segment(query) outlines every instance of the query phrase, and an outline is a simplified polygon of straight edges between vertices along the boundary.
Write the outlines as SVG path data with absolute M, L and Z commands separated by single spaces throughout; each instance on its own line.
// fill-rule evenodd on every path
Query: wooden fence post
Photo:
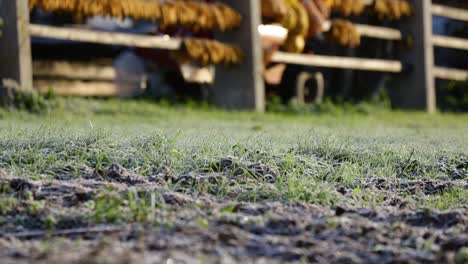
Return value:
M 245 53 L 245 59 L 243 65 L 231 67 L 221 66 L 217 67 L 214 88 L 214 99 L 217 106 L 229 109 L 249 109 L 256 110 L 261 112 L 265 110 L 265 94 L 263 78 L 263 58 L 258 30 L 260 23 L 260 1 L 244 0 L 226 0 L 225 2 L 236 10 L 242 14 L 242 23 L 239 28 L 231 32 L 221 34 L 216 37 L 225 42 L 240 45 Z
M 433 74 L 434 64 L 434 50 L 432 42 L 432 23 L 431 0 L 414 0 L 414 14 L 411 18 L 403 20 L 401 26 L 403 32 L 408 32 L 412 37 L 413 46 L 409 49 L 403 47 L 399 52 L 399 59 L 404 62 L 413 64 L 409 70 L 397 75 L 389 90 L 393 106 L 397 108 L 406 109 L 425 110 L 429 112 L 436 112 L 435 78 Z
M 3 33 L 0 42 L 0 82 L 3 78 L 16 80 L 22 89 L 33 89 L 32 80 L 31 51 L 29 31 L 29 15 L 28 0 L 0 0 L 0 16 L 3 20 Z

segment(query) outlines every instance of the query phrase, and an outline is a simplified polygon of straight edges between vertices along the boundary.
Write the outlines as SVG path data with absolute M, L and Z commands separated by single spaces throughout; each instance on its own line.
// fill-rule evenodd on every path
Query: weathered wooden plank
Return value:
M 273 55 L 272 62 L 304 65 L 311 66 L 331 68 L 360 70 L 371 71 L 386 72 L 397 73 L 401 72 L 403 67 L 401 61 L 389 60 L 370 59 L 358 58 L 342 57 L 332 56 L 316 55 L 294 54 L 278 52 Z
M 47 77 L 67 79 L 86 80 L 109 81 L 114 81 L 116 77 L 116 73 L 115 68 L 111 65 L 98 65 L 94 63 L 75 62 L 59 61 L 33 61 L 33 73 L 34 77 Z
M 456 69 L 452 68 L 436 67 L 434 69 L 434 77 L 440 79 L 450 80 L 459 81 L 468 81 L 468 70 Z
M 0 37 L 2 37 L 2 30 L 4 23 L 3 24 L 3 20 L 0 16 Z
M 434 35 L 432 38 L 432 42 L 434 46 L 456 49 L 464 50 L 468 50 L 468 39 L 459 38 L 444 36 L 438 35 Z
M 365 37 L 381 39 L 388 40 L 402 40 L 402 34 L 400 30 L 386 27 L 375 26 L 360 24 L 356 24 L 357 30 L 360 34 L 360 35 Z
M 19 87 L 26 90 L 32 89 L 32 76 L 31 55 L 31 51 L 29 33 L 27 29 L 29 22 L 29 12 L 27 0 L 18 0 L 14 1 L 10 0 L 0 0 L 0 16 L 3 20 L 3 35 L 0 41 L 0 61 L 4 67 L 0 67 L 0 79 L 5 78 L 15 80 L 20 84 Z
M 468 21 L 468 10 L 441 5 L 436 4 L 432 4 L 431 10 L 432 14 L 436 16 L 440 16 L 456 20 L 467 21 Z
M 173 50 L 178 50 L 181 45 L 181 40 L 177 38 L 173 38 L 166 36 L 148 36 L 132 34 L 108 32 L 95 30 L 61 27 L 57 27 L 32 24 L 29 27 L 30 36 L 49 38 L 76 41 L 94 43 L 112 45 L 118 45 L 134 47 Z
M 87 81 L 69 80 L 53 80 L 38 79 L 34 80 L 34 88 L 41 93 L 47 93 L 51 88 L 54 92 L 54 93 L 60 96 L 74 96 L 107 97 L 113 97 L 118 95 L 118 89 L 117 85 L 113 82 L 101 81 L 93 81 L 85 82 Z
M 239 28 L 231 32 L 224 33 L 216 37 L 226 42 L 238 44 L 242 48 L 245 53 L 245 59 L 243 64 L 239 66 L 229 67 L 221 66 L 217 67 L 214 88 L 214 100 L 217 105 L 224 108 L 233 109 L 254 109 L 261 112 L 265 110 L 265 93 L 263 79 L 263 62 L 260 38 L 258 32 L 258 28 L 260 24 L 260 1 L 250 1 L 226 0 L 224 2 L 242 14 L 242 22 Z

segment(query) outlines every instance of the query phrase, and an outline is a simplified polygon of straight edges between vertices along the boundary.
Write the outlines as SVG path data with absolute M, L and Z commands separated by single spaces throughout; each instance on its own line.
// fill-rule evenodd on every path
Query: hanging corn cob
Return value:
M 153 20 L 160 20 L 162 27 L 183 27 L 195 31 L 227 31 L 239 26 L 242 17 L 234 10 L 225 4 L 219 3 L 210 4 L 192 1 L 175 0 L 162 2 L 156 1 L 134 0 L 29 0 L 30 8 L 40 8 L 48 12 L 64 12 L 73 14 L 77 16 L 93 16 L 97 15 L 121 18 L 127 17 L 132 19 Z
M 377 16 L 381 19 L 398 20 L 404 17 L 409 16 L 413 13 L 411 4 L 405 0 L 375 0 L 373 6 L 373 10 Z
M 363 0 L 330 0 L 328 1 L 327 1 L 329 6 L 330 6 L 333 11 L 339 12 L 345 16 L 357 15 L 361 15 L 363 12 L 365 8 L 365 4 Z
M 287 17 L 288 11 L 286 3 L 282 0 L 261 0 L 261 13 L 263 18 L 270 19 L 276 21 L 281 21 Z
M 361 15 L 366 9 L 377 15 L 381 19 L 399 20 L 403 17 L 412 15 L 412 7 L 409 1 L 405 0 L 376 0 L 372 1 L 356 0 L 326 0 L 328 7 L 329 5 L 334 12 L 339 12 L 345 16 L 357 15 Z M 367 4 L 370 8 L 366 8 Z
M 268 21 L 272 20 L 280 23 L 284 28 L 288 29 L 288 37 L 285 43 L 282 47 L 282 50 L 293 53 L 301 53 L 304 49 L 307 38 L 312 37 L 322 32 L 323 28 L 323 24 L 329 15 L 330 11 L 324 0 L 261 0 L 262 12 L 262 17 Z
M 225 4 L 217 3 L 212 4 L 187 1 L 172 1 L 161 4 L 161 12 L 162 14 L 160 22 L 162 27 L 180 26 L 195 31 L 211 31 L 215 30 L 224 32 L 232 29 L 238 26 L 241 21 L 241 16 L 235 11 L 226 5 Z
M 108 16 L 107 15 L 118 18 L 129 17 L 136 19 L 140 19 L 151 20 L 160 18 L 161 14 L 160 2 L 139 0 L 29 0 L 29 5 L 30 9 L 35 8 L 39 8 L 47 12 L 62 12 L 69 13 L 80 16 L 96 16 L 94 15 Z
M 355 26 L 350 22 L 346 20 L 338 19 L 332 21 L 331 29 L 327 32 L 325 34 L 326 39 L 330 41 L 336 42 L 343 46 L 353 47 L 358 47 L 361 42 L 361 37 Z
M 309 32 L 309 16 L 304 6 L 297 0 L 284 0 L 287 7 L 287 15 L 283 21 L 281 21 L 282 26 L 289 30 L 288 37 L 285 43 L 282 47 L 282 50 L 293 53 L 300 53 L 304 50 L 305 46 L 305 41 L 308 36 Z
M 174 57 L 181 62 L 193 61 L 202 65 L 215 64 L 235 65 L 242 63 L 243 58 L 243 54 L 240 48 L 236 46 L 227 45 L 217 41 L 202 39 L 193 38 L 184 40 L 181 50 L 174 53 Z

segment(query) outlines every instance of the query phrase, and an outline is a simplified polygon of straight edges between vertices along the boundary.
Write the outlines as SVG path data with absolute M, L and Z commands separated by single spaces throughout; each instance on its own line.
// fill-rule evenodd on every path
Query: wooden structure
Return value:
M 436 101 L 435 78 L 459 81 L 468 81 L 468 70 L 438 67 L 434 63 L 434 46 L 440 47 L 464 50 L 468 50 L 468 40 L 465 39 L 434 35 L 432 31 L 432 16 L 443 16 L 454 20 L 468 21 L 468 10 L 432 4 L 430 0 L 413 0 L 415 13 L 411 18 L 400 25 L 400 29 L 396 29 L 363 25 L 356 25 L 359 32 L 362 36 L 393 41 L 404 41 L 402 32 L 409 32 L 412 40 L 412 47 L 400 49 L 398 60 L 383 60 L 314 55 L 287 54 L 279 52 L 273 56 L 273 61 L 285 63 L 324 67 L 395 73 L 394 81 L 390 89 L 390 94 L 392 98 L 392 103 L 395 108 L 425 110 L 429 112 L 435 112 L 437 108 Z M 324 30 L 330 29 L 330 23 L 324 23 Z M 368 5 L 372 0 L 366 0 Z
M 47 38 L 66 40 L 85 42 L 92 43 L 112 45 L 117 45 L 144 48 L 153 48 L 171 50 L 178 50 L 181 45 L 181 40 L 176 38 L 172 38 L 168 36 L 146 36 L 131 34 L 98 31 L 86 29 L 72 28 L 66 28 L 31 24 L 29 27 L 29 34 L 32 36 Z
M 265 110 L 265 93 L 263 79 L 263 62 L 260 38 L 258 32 L 258 28 L 260 24 L 260 1 L 251 1 L 225 0 L 226 3 L 241 13 L 243 21 L 241 27 L 232 32 L 218 36 L 224 41 L 232 43 L 237 43 L 245 52 L 245 60 L 242 67 L 234 67 L 230 68 L 220 67 L 217 70 L 215 80 L 214 98 L 216 105 L 229 109 L 254 109 L 261 112 Z
M 468 22 L 468 10 L 450 7 L 442 5 L 437 5 L 433 4 L 431 8 L 432 15 L 437 16 L 445 17 L 450 19 L 459 21 Z M 432 38 L 432 45 L 439 47 L 456 49 L 468 51 L 468 39 L 455 38 L 451 37 L 434 35 Z M 447 68 L 435 66 L 433 72 L 435 78 L 450 80 L 461 81 L 468 81 L 468 69 L 459 69 Z
M 2 78 L 16 80 L 23 89 L 32 89 L 32 74 L 30 41 L 28 28 L 29 24 L 29 12 L 27 0 L 19 0 L 15 1 L 9 0 L 0 0 L 0 17 L 3 21 L 2 38 L 0 42 L 0 81 Z
M 406 109 L 424 109 L 430 112 L 436 112 L 435 82 L 433 74 L 434 58 L 434 52 L 432 44 L 431 46 L 432 29 L 431 1 L 427 0 L 417 1 L 413 1 L 414 7 L 414 14 L 400 26 L 411 33 L 413 45 L 408 48 L 400 48 L 398 59 L 412 63 L 411 71 L 406 73 L 399 74 L 392 84 L 389 93 L 394 107 Z
M 459 38 L 433 35 L 432 28 L 432 15 L 441 16 L 462 21 L 468 21 L 468 10 L 432 4 L 430 0 L 414 0 L 415 8 L 414 16 L 400 25 L 400 28 L 390 28 L 367 25 L 357 25 L 358 32 L 364 37 L 376 38 L 391 41 L 405 41 L 406 35 L 410 35 L 413 43 L 411 48 L 401 49 L 397 58 L 385 60 L 314 55 L 291 54 L 280 52 L 273 55 L 273 62 L 335 68 L 394 73 L 394 81 L 391 90 L 393 104 L 396 108 L 425 110 L 431 112 L 436 111 L 435 78 L 463 81 L 468 80 L 468 71 L 464 69 L 441 68 L 434 65 L 433 46 L 464 50 L 468 50 L 468 40 Z M 4 20 L 3 39 L 0 43 L 0 61 L 10 67 L 0 67 L 0 78 L 10 78 L 18 81 L 22 87 L 32 87 L 32 72 L 29 36 L 51 38 L 96 43 L 173 50 L 179 49 L 182 40 L 165 36 L 160 37 L 104 32 L 74 28 L 62 28 L 29 24 L 27 0 L 0 0 L 0 19 Z M 231 32 L 217 36 L 223 41 L 241 46 L 246 53 L 246 58 L 242 66 L 229 68 L 222 66 L 218 68 L 215 83 L 215 102 L 219 106 L 231 109 L 254 109 L 258 111 L 265 111 L 265 99 L 262 74 L 263 68 L 262 52 L 257 29 L 260 24 L 260 8 L 259 1 L 224 0 L 243 15 L 243 21 L 241 27 Z M 93 85 L 109 94 L 115 92 L 108 84 L 115 74 L 110 68 L 94 69 L 80 65 L 73 65 L 73 71 L 64 63 L 54 65 L 34 65 L 36 76 L 46 76 L 52 72 L 66 78 L 92 79 Z M 326 22 L 323 26 L 325 30 L 330 29 L 330 22 Z M 66 89 L 63 84 L 57 82 L 56 87 Z M 73 86 L 78 90 L 80 82 L 76 82 Z M 91 94 L 91 91 L 79 91 L 80 93 Z

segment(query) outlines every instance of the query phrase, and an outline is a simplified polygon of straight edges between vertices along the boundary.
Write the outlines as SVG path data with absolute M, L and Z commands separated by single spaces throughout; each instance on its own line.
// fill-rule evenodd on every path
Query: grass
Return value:
M 392 196 L 408 202 L 410 208 L 425 208 L 442 210 L 465 207 L 468 202 L 467 180 L 468 174 L 468 115 L 439 114 L 431 115 L 415 112 L 390 112 L 381 110 L 371 114 L 360 112 L 345 113 L 338 111 L 311 115 L 259 114 L 248 112 L 227 112 L 206 108 L 199 110 L 188 107 L 174 107 L 142 101 L 60 99 L 59 109 L 38 115 L 20 111 L 2 110 L 0 114 L 0 169 L 15 177 L 45 181 L 58 178 L 64 174 L 72 178 L 79 178 L 85 169 L 104 170 L 113 164 L 119 164 L 133 173 L 147 177 L 163 173 L 169 175 L 165 189 L 193 193 L 206 193 L 226 200 L 254 202 L 263 201 L 300 202 L 319 205 L 369 207 L 385 205 Z M 156 194 L 149 192 L 142 195 L 134 192 L 108 194 L 104 191 L 95 196 L 90 206 L 95 222 L 113 222 L 122 215 L 122 210 L 127 212 L 125 221 L 154 221 L 154 209 L 160 208 Z M 378 188 L 371 183 L 381 178 L 386 186 Z M 2 210 L 11 209 L 12 200 L 6 200 Z M 431 189 L 434 184 L 448 185 L 435 190 Z
M 314 108 L 295 105 L 292 110 L 264 114 L 222 111 L 208 107 L 172 106 L 142 101 L 55 99 L 35 114 L 21 110 L 0 110 L 0 251 L 0 257 L 11 263 L 22 261 L 104 263 L 109 259 L 122 259 L 122 263 L 169 262 L 187 256 L 202 263 L 217 263 L 232 258 L 234 262 L 253 262 L 259 258 L 284 262 L 298 261 L 307 262 L 385 262 L 466 263 L 467 251 L 463 234 L 467 234 L 468 174 L 468 115 L 441 114 L 429 115 L 417 112 L 394 112 L 368 105 L 339 107 L 329 104 Z

